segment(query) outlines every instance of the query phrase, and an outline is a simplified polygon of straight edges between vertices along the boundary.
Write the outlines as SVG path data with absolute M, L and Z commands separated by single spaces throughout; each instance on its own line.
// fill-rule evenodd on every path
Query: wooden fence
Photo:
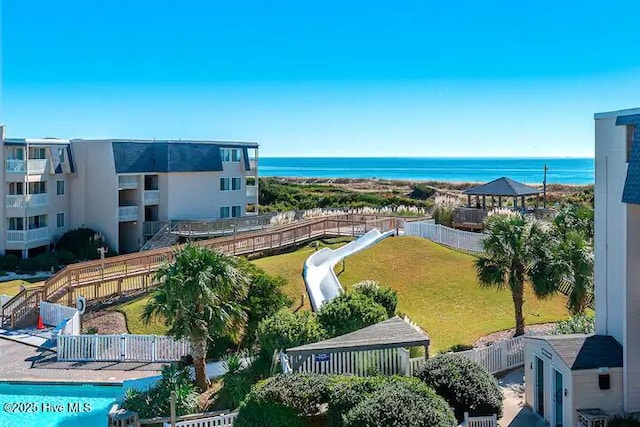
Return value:
M 237 417 L 238 413 L 231 413 L 227 414 L 221 415 L 205 418 L 202 418 L 190 420 L 178 421 L 175 424 L 176 427 L 212 427 L 229 426 L 233 426 L 234 422 Z
M 75 308 L 64 306 L 58 304 L 42 301 L 39 306 L 40 314 L 42 317 L 44 324 L 56 326 L 57 325 L 64 320 L 71 319 L 77 311 Z
M 58 336 L 57 349 L 58 361 L 96 361 L 133 362 L 165 362 L 178 360 L 189 353 L 189 345 L 187 341 L 178 341 L 170 337 L 151 335 L 133 335 L 129 334 L 115 335 L 66 335 L 62 334 Z
M 291 361 L 293 366 L 299 366 L 296 372 L 307 373 L 340 374 L 346 374 L 359 376 L 382 375 L 407 375 L 409 372 L 409 351 L 403 348 L 391 348 L 387 349 L 362 351 L 350 351 L 318 354 L 306 356 L 306 360 L 302 361 Z
M 464 421 L 462 425 L 465 427 L 498 427 L 497 419 L 497 415 L 495 414 L 491 416 L 470 417 L 467 411 L 464 414 Z
M 489 373 L 494 374 L 518 367 L 524 365 L 524 336 L 518 337 L 498 342 L 489 346 L 455 353 L 456 355 L 460 355 L 474 361 L 485 368 Z M 412 358 L 410 361 L 410 370 L 411 376 L 424 362 L 424 358 Z
M 416 221 L 412 222 L 406 222 L 404 226 L 404 231 L 405 235 L 416 236 L 422 237 L 452 248 L 477 253 L 483 252 L 482 242 L 484 238 L 484 234 L 459 230 L 428 222 L 422 221 Z

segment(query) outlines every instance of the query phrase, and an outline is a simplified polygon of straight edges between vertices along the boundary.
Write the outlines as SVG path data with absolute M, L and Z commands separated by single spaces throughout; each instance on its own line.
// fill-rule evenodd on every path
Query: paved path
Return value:
M 0 381 L 39 381 L 62 382 L 101 383 L 121 383 L 126 380 L 135 379 L 159 375 L 162 365 L 157 363 L 113 362 L 57 362 L 55 353 L 49 350 L 35 347 L 3 339 L 0 339 Z
M 498 423 L 502 427 L 530 427 L 545 426 L 543 420 L 524 405 L 524 368 L 518 368 L 507 373 L 499 378 L 499 383 L 505 396 L 503 410 L 503 416 Z

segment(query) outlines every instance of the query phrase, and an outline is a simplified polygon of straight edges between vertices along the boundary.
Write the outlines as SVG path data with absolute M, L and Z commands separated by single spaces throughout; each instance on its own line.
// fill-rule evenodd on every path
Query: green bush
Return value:
M 556 322 L 555 334 L 591 334 L 595 332 L 595 321 L 594 317 L 586 314 L 580 314 L 572 316 L 567 320 Z
M 457 425 L 453 412 L 445 400 L 436 394 L 432 389 L 418 381 L 407 381 L 390 382 L 383 385 L 356 405 L 343 416 L 343 423 L 344 427 L 387 426 L 427 427 L 453 427 Z
M 57 256 L 59 264 L 62 265 L 67 265 L 78 262 L 78 257 L 73 253 L 69 251 L 62 249 L 58 249 L 55 251 L 55 255 Z
M 376 302 L 384 307 L 389 318 L 395 315 L 398 301 L 397 292 L 389 287 L 381 287 L 378 282 L 371 280 L 366 280 L 355 284 L 353 287 L 352 293 L 359 293 L 367 296 L 371 298 Z
M 134 389 L 129 389 L 125 394 L 122 406 L 126 409 L 137 412 L 141 418 L 164 417 L 169 416 L 170 408 L 170 395 L 171 391 L 176 391 L 176 414 L 179 416 L 197 412 L 198 408 L 198 394 L 194 385 L 190 378 L 190 373 L 188 369 L 182 369 L 172 366 L 166 366 L 162 368 L 162 377 L 156 384 L 146 391 L 142 391 Z
M 264 358 L 271 358 L 275 350 L 285 349 L 322 340 L 326 336 L 326 332 L 322 328 L 316 316 L 309 312 L 301 312 L 293 313 L 286 309 L 281 309 L 273 315 L 263 320 L 259 323 L 257 333 L 260 350 L 260 355 Z
M 14 271 L 17 269 L 18 265 L 20 262 L 20 258 L 12 254 L 7 254 L 3 256 L 0 256 L 0 270 L 7 271 Z
M 78 260 L 88 260 L 99 259 L 100 255 L 97 248 L 108 247 L 107 243 L 101 235 L 95 230 L 88 228 L 79 228 L 68 231 L 61 236 L 56 243 L 56 251 L 62 250 L 70 252 L 74 254 Z M 107 256 L 116 255 L 110 247 Z
M 318 320 L 329 336 L 333 337 L 345 334 L 379 322 L 388 318 L 386 309 L 370 297 L 360 293 L 344 293 L 323 305 L 317 313 Z
M 367 377 L 344 376 L 331 376 L 329 393 L 328 416 L 332 426 L 343 426 L 343 415 L 360 403 L 387 383 L 408 380 L 408 378 L 400 377 L 373 376 Z
M 259 383 L 254 387 L 240 405 L 238 416 L 234 424 L 238 427 L 296 427 L 305 425 L 304 419 L 318 414 L 323 404 L 327 401 L 329 392 L 328 387 L 329 377 L 325 375 L 301 374 L 288 374 L 286 375 L 277 375 Z
M 497 414 L 499 418 L 502 414 L 502 405 L 503 395 L 496 379 L 478 364 L 462 356 L 453 353 L 438 356 L 428 360 L 414 374 L 427 385 L 431 387 L 451 405 L 457 418 L 461 420 L 466 410 L 471 415 L 479 416 Z
M 21 260 L 17 266 L 17 270 L 24 273 L 34 273 L 38 271 L 49 271 L 53 268 L 55 269 L 58 265 L 58 259 L 54 254 L 50 253 L 43 253 L 32 257 Z
M 608 423 L 608 427 L 640 427 L 640 420 L 628 415 L 626 416 L 615 416 L 610 419 Z
M 437 224 L 443 225 L 448 227 L 452 227 L 453 223 L 453 214 L 454 210 L 453 207 L 448 206 L 444 205 L 436 205 L 433 210 L 432 215 L 435 222 Z
M 237 408 L 240 403 L 250 391 L 252 383 L 251 370 L 251 366 L 244 366 L 242 359 L 242 355 L 236 353 L 223 358 L 223 367 L 225 372 L 222 376 L 223 386 L 219 393 L 219 398 L 222 404 L 226 408 Z

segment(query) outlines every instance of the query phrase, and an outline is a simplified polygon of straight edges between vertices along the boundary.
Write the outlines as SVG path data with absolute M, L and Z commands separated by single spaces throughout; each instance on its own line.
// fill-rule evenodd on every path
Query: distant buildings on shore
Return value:
M 0 225 L 4 233 L 0 239 L 0 253 L 14 253 L 22 257 L 43 251 L 67 230 L 87 226 L 103 234 L 110 246 L 118 252 L 135 252 L 163 225 L 172 220 L 208 220 L 258 214 L 258 144 L 249 142 L 100 139 L 18 139 L 5 137 L 5 127 L 0 127 L 2 191 Z

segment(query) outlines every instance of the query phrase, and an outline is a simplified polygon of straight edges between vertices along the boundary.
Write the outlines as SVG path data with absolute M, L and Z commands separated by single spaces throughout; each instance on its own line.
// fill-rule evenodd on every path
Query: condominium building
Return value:
M 4 195 L 0 202 L 4 211 L 0 223 L 6 232 L 0 242 L 0 253 L 15 253 L 24 257 L 45 250 L 68 229 L 89 227 L 103 234 L 110 246 L 121 253 L 137 251 L 158 229 L 160 225 L 172 220 L 209 220 L 258 214 L 258 144 L 240 142 L 98 139 L 5 139 L 4 128 L 0 127 L 2 174 Z

